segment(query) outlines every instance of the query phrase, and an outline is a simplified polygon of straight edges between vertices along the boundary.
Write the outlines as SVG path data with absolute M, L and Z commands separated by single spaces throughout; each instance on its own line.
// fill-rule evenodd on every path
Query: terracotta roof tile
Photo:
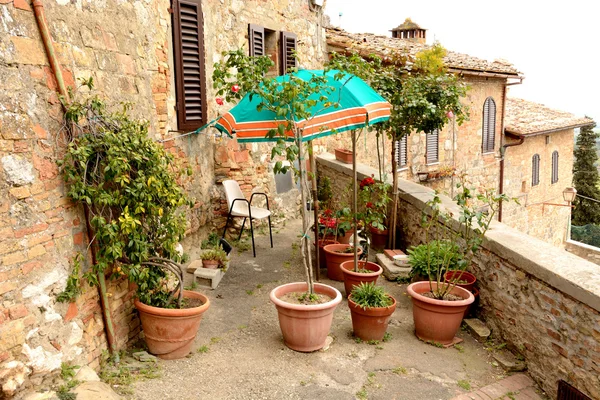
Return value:
M 327 41 L 330 51 L 354 50 L 365 56 L 374 54 L 380 57 L 385 61 L 390 59 L 391 55 L 398 51 L 409 55 L 413 57 L 419 52 L 430 47 L 429 45 L 423 44 L 408 40 L 375 35 L 368 33 L 350 33 L 340 29 L 331 27 L 326 29 Z M 469 71 L 476 72 L 493 73 L 507 75 L 514 75 L 515 78 L 521 76 L 518 70 L 509 62 L 502 60 L 488 61 L 464 54 L 448 51 L 445 60 L 446 65 L 451 69 L 469 72 Z
M 570 113 L 549 108 L 544 105 L 521 99 L 515 98 L 507 98 L 505 120 L 505 131 L 511 133 L 522 136 L 526 136 L 551 132 L 564 129 L 575 128 L 591 124 L 594 120 L 583 117 L 578 117 Z

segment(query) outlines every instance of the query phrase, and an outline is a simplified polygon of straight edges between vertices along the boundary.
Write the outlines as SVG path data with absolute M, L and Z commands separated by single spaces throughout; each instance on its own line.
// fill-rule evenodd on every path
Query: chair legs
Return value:
M 244 230 L 245 223 L 247 218 L 245 216 L 243 222 L 238 238 L 238 242 L 240 240 Z
M 270 238 L 271 248 L 273 248 L 273 242 L 272 233 L 271 220 L 269 215 L 268 220 L 269 226 L 269 230 Z
M 252 240 L 253 256 L 256 257 L 255 244 L 253 228 L 253 224 L 251 215 L 248 217 L 244 217 L 241 229 L 238 237 L 238 241 L 240 240 L 244 230 L 246 220 L 248 219 L 250 220 L 251 238 Z M 222 236 L 224 240 L 227 229 L 230 222 L 234 217 L 229 212 L 226 223 Z M 273 248 L 272 228 L 270 216 L 268 217 L 269 227 L 269 231 L 271 248 Z

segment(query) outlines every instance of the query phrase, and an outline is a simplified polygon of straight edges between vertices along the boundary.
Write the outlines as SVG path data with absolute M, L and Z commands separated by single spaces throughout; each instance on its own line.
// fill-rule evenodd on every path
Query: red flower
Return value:
M 366 204 L 366 208 L 372 209 L 373 207 L 374 209 L 374 206 L 372 202 L 367 202 Z
M 446 114 L 449 119 L 452 119 L 454 116 L 454 114 L 452 110 L 449 110 Z
M 362 189 L 366 186 L 370 186 L 375 184 L 375 180 L 371 177 L 367 177 L 360 181 L 360 188 Z
M 330 218 L 332 219 L 327 220 L 325 224 L 327 228 L 334 229 L 332 228 L 336 228 L 337 224 L 337 220 L 334 218 Z
M 235 93 L 239 92 L 240 88 L 239 85 L 235 84 L 234 84 L 231 89 L 231 91 Z
M 223 99 L 221 97 L 217 97 L 215 100 L 218 105 L 223 105 L 224 103 Z
M 323 213 L 325 217 L 329 218 L 333 216 L 333 211 L 330 209 L 326 209 Z

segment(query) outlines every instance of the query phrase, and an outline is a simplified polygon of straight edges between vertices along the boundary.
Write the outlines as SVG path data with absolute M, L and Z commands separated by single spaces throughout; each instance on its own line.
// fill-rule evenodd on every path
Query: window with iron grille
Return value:
M 532 158 L 532 186 L 535 186 L 539 184 L 540 161 L 540 156 L 536 153 Z
M 173 5 L 173 44 L 175 68 L 176 97 L 177 101 L 176 105 L 179 130 L 190 130 L 198 128 L 205 124 L 207 120 L 205 78 L 205 59 L 204 50 L 203 17 L 201 6 L 201 0 L 174 0 Z
M 435 130 L 431 133 L 426 134 L 426 163 L 429 164 L 439 162 L 439 130 Z
M 400 169 L 405 168 L 407 165 L 408 156 L 407 147 L 407 140 L 408 136 L 406 135 L 400 140 L 394 141 L 395 155 L 397 168 Z
M 296 68 L 296 58 L 294 54 L 296 50 L 297 44 L 297 37 L 295 34 L 287 32 L 281 32 L 280 49 L 281 49 L 280 66 L 281 70 L 280 71 L 281 75 L 285 74 L 291 69 Z
M 495 147 L 495 138 L 496 116 L 496 106 L 495 102 L 492 97 L 488 97 L 484 102 L 483 113 L 483 125 L 482 129 L 483 133 L 482 138 L 482 152 L 485 153 L 493 152 Z
M 552 168 L 551 183 L 553 184 L 558 182 L 559 178 L 558 169 L 559 155 L 558 151 L 555 150 L 552 154 Z

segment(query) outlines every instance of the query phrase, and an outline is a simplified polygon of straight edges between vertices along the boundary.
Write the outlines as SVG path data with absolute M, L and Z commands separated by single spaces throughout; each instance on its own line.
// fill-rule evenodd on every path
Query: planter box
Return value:
M 348 150 L 342 149 L 335 149 L 335 156 L 338 161 L 349 164 L 353 163 L 353 156 L 354 156 L 353 152 Z

